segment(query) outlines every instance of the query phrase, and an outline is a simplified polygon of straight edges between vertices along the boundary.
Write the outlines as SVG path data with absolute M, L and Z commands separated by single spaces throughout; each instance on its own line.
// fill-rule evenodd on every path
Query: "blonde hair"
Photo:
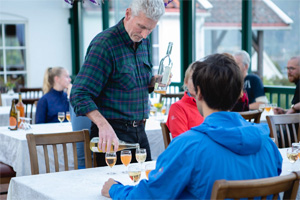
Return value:
M 193 73 L 194 67 L 193 66 L 194 62 L 190 64 L 188 68 L 187 68 L 185 72 L 184 85 L 182 86 L 185 91 L 187 90 L 187 85 L 186 87 L 185 82 L 188 82 L 188 80 L 192 75 L 192 71 Z
M 54 83 L 54 77 L 57 76 L 59 77 L 62 73 L 62 71 L 65 69 L 62 67 L 50 67 L 46 69 L 43 82 L 43 90 L 44 94 L 48 93 L 49 92 L 52 87 L 53 89 Z

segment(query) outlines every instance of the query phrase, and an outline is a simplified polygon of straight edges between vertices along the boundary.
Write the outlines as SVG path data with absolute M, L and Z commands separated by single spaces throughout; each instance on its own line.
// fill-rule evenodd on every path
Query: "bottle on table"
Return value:
M 128 143 L 121 140 L 119 140 L 119 147 L 117 151 L 120 151 L 126 149 L 139 149 L 139 147 L 140 147 L 138 143 Z M 91 139 L 90 143 L 90 147 L 91 151 L 95 152 L 99 152 L 103 153 L 103 151 L 98 147 L 99 137 L 95 137 Z M 114 146 L 115 145 L 111 144 L 110 151 L 114 151 Z
M 172 67 L 173 65 L 173 63 L 170 57 L 170 55 L 172 51 L 173 43 L 171 42 L 169 42 L 168 48 L 165 57 L 161 59 L 158 71 L 158 76 L 155 81 L 155 83 L 154 92 L 162 94 L 166 94 L 166 92 Z
M 9 120 L 9 129 L 12 130 L 17 130 L 18 128 L 18 115 L 17 110 L 15 105 L 15 101 L 13 98 L 11 107 L 10 111 Z
M 20 117 L 23 118 L 25 117 L 24 106 L 23 102 L 22 101 L 22 96 L 20 92 L 19 95 L 19 100 L 17 104 L 16 103 L 16 107 L 18 115 L 18 127 L 20 127 L 21 121 Z

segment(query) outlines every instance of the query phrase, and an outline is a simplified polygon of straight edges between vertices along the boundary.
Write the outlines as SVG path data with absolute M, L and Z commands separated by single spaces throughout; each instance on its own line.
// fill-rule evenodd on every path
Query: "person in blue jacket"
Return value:
M 66 91 L 70 86 L 71 79 L 67 70 L 62 67 L 49 67 L 46 71 L 44 77 L 43 90 L 44 94 L 42 98 L 38 102 L 36 112 L 36 124 L 43 123 L 50 123 L 59 122 L 58 118 L 57 116 L 58 112 L 65 112 L 69 111 L 69 104 Z
M 109 179 L 104 185 L 102 189 L 102 195 L 116 199 L 210 199 L 212 188 L 215 181 L 220 179 L 233 180 L 239 180 L 263 178 L 277 176 L 281 174 L 282 164 L 282 158 L 275 143 L 270 139 L 268 125 L 266 124 L 256 124 L 248 122 L 242 118 L 240 114 L 233 112 L 228 112 L 232 108 L 239 97 L 243 86 L 243 78 L 240 70 L 236 63 L 230 58 L 221 54 L 214 54 L 201 61 L 194 62 L 195 70 L 192 77 L 195 89 L 197 106 L 200 113 L 205 118 L 203 123 L 197 126 L 173 139 L 167 149 L 158 157 L 155 170 L 151 171 L 149 175 L 149 180 L 142 179 L 137 186 L 126 186 L 116 182 L 118 180 Z

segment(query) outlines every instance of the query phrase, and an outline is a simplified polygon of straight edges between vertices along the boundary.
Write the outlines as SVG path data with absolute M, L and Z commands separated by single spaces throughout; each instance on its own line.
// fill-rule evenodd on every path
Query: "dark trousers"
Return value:
M 149 144 L 147 136 L 145 132 L 145 130 L 144 123 L 139 124 L 136 128 L 122 120 L 107 120 L 114 130 L 116 134 L 119 139 L 129 143 L 138 143 L 140 144 L 140 148 L 145 148 L 147 152 L 147 156 L 146 161 L 151 161 L 151 153 Z M 107 166 L 106 162 L 105 161 L 105 153 L 96 153 L 96 156 L 97 166 Z M 96 137 L 98 137 L 98 127 L 93 123 L 92 122 L 91 131 L 91 138 Z M 135 156 L 135 149 L 131 149 L 132 155 L 132 159 L 131 163 L 137 162 Z M 115 164 L 122 164 L 120 157 L 120 152 L 117 152 L 117 163 Z

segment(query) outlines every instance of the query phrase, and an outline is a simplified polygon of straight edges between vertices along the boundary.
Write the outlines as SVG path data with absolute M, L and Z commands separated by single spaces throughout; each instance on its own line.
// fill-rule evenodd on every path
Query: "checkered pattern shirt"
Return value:
M 133 43 L 125 29 L 122 19 L 118 24 L 100 33 L 93 39 L 88 48 L 84 63 L 74 82 L 71 93 L 70 100 L 73 107 L 77 115 L 84 115 L 89 112 L 98 109 L 103 116 L 107 119 L 141 120 L 147 118 L 149 113 L 148 100 L 148 86 L 150 83 L 152 75 L 152 68 L 150 46 L 150 42 L 148 38 L 141 41 L 135 51 L 133 48 Z

